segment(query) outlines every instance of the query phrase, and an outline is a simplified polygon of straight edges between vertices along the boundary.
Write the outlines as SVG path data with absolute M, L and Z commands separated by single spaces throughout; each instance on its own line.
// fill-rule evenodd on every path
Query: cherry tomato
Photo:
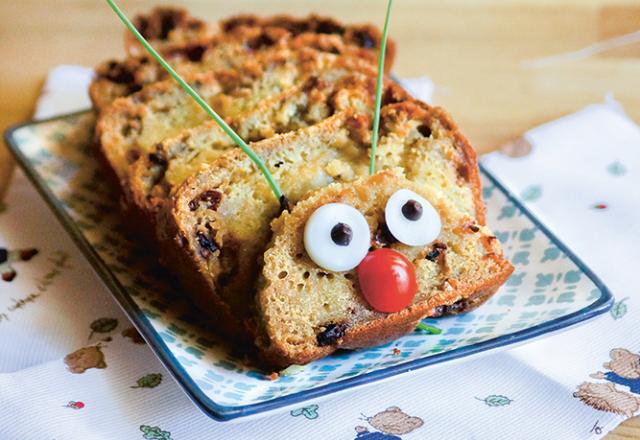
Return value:
M 389 248 L 381 248 L 368 253 L 357 268 L 358 276 L 362 293 L 367 302 L 377 311 L 389 313 L 400 311 L 411 304 L 417 291 L 417 284 L 414 266 L 408 259 L 398 252 Z

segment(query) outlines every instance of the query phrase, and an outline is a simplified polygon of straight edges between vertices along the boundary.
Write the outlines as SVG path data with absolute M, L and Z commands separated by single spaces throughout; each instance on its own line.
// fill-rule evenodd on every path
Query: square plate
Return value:
M 260 413 L 435 364 L 526 341 L 568 327 L 606 312 L 612 305 L 612 296 L 603 284 L 493 177 L 483 169 L 482 176 L 488 223 L 502 243 L 507 256 L 515 266 L 515 273 L 491 300 L 474 312 L 459 316 L 426 321 L 443 329 L 442 334 L 435 336 L 416 332 L 382 346 L 353 352 L 341 351 L 307 366 L 294 375 L 268 380 L 263 373 L 245 365 L 223 347 L 201 322 L 202 318 L 180 293 L 180 288 L 166 276 L 152 255 L 138 243 L 129 242 L 121 233 L 123 220 L 115 197 L 101 175 L 92 152 L 94 116 L 92 112 L 81 112 L 52 119 L 20 125 L 7 131 L 6 140 L 17 160 L 158 357 L 193 401 L 208 415 L 218 420 L 226 420 Z

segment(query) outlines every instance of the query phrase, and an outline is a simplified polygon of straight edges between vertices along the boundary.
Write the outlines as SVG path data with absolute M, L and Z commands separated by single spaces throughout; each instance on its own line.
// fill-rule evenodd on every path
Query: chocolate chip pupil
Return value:
M 419 220 L 421 218 L 423 211 L 422 205 L 418 201 L 414 200 L 408 200 L 402 207 L 402 213 L 408 220 L 415 221 Z
M 347 246 L 351 242 L 353 234 L 352 230 L 350 226 L 344 223 L 338 223 L 332 228 L 331 233 L 331 237 L 334 243 L 340 246 Z

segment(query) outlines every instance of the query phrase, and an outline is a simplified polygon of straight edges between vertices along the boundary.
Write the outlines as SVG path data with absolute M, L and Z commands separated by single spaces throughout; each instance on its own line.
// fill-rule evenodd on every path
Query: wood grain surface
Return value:
M 587 104 L 600 101 L 610 92 L 621 102 L 630 116 L 640 122 L 640 43 L 633 44 L 581 60 L 531 67 L 525 61 L 583 48 L 597 41 L 640 30 L 640 1 L 636 0 L 447 0 L 398 0 L 395 5 L 389 34 L 398 42 L 398 54 L 394 72 L 400 76 L 429 75 L 437 85 L 434 102 L 448 109 L 479 152 L 490 151 L 515 138 L 531 127 L 577 110 Z M 101 0 L 1 0 L 0 7 L 2 22 L 0 29 L 0 128 L 29 119 L 48 68 L 62 63 L 92 66 L 105 58 L 122 56 L 123 27 Z M 346 22 L 383 22 L 385 2 L 381 0 L 332 0 L 316 1 L 248 0 L 244 1 L 190 0 L 161 1 L 121 0 L 120 5 L 130 15 L 161 3 L 181 4 L 188 7 L 194 15 L 213 20 L 238 12 L 303 14 L 314 12 L 335 16 Z M 640 417 L 627 420 L 610 435 L 608 439 L 640 438 Z M 0 144 L 0 196 L 5 188 L 14 163 Z

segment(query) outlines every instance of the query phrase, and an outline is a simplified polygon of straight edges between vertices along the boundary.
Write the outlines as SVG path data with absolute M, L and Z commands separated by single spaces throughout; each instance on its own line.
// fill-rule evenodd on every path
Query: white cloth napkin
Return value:
M 67 65 L 60 65 L 50 70 L 37 103 L 34 115 L 34 119 L 46 119 L 58 115 L 86 109 L 91 107 L 91 103 L 87 91 L 89 85 L 94 74 L 93 69 L 79 66 Z
M 618 299 L 612 313 L 581 327 L 508 351 L 418 371 L 398 378 L 301 404 L 297 409 L 277 412 L 257 420 L 221 423 L 208 419 L 190 402 L 145 345 L 135 344 L 128 321 L 25 177 L 18 172 L 0 210 L 0 246 L 11 250 L 37 248 L 40 252 L 28 261 L 11 263 L 18 276 L 11 282 L 0 282 L 0 438 L 5 439 L 274 439 L 378 439 L 471 438 L 566 439 L 599 438 L 640 407 L 638 295 L 633 276 L 639 265 L 640 233 L 640 129 L 612 103 L 591 106 L 573 115 L 533 129 L 510 150 L 522 152 L 528 141 L 532 148 L 530 154 L 515 159 L 496 152 L 484 158 L 484 164 L 517 195 L 608 284 Z M 55 72 L 38 107 L 50 112 L 76 102 L 67 91 L 86 83 L 89 72 L 69 66 Z M 62 359 L 71 352 L 102 368 L 91 368 L 83 374 L 71 374 Z M 104 360 L 96 350 L 76 351 L 102 340 Z M 620 415 L 591 407 L 606 404 Z

